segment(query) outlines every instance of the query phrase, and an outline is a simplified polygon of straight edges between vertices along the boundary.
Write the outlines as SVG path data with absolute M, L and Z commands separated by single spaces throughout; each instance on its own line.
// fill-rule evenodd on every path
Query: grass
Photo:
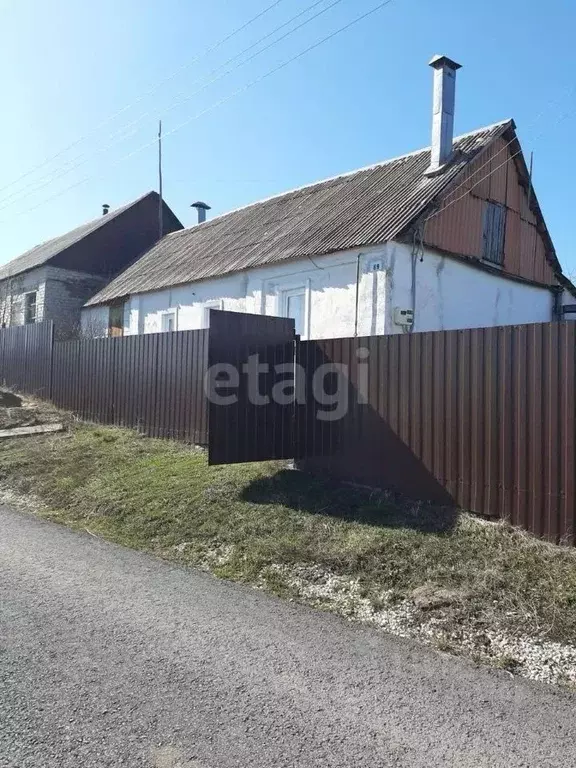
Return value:
M 334 485 L 324 479 L 310 477 L 273 463 L 208 468 L 204 453 L 179 444 L 144 438 L 131 431 L 74 425 L 69 436 L 7 441 L 0 448 L 0 478 L 4 485 L 23 493 L 32 493 L 44 503 L 42 516 L 187 565 L 207 565 L 220 577 L 261 585 L 285 597 L 298 597 L 282 566 L 312 566 L 357 579 L 362 593 L 377 611 L 382 605 L 384 592 L 395 603 L 411 597 L 424 616 L 442 615 L 453 627 L 462 624 L 488 627 L 497 624 L 517 633 L 543 636 L 551 640 L 574 643 L 576 639 L 576 552 L 548 544 L 503 524 L 489 524 L 462 513 L 409 503 L 382 494 Z

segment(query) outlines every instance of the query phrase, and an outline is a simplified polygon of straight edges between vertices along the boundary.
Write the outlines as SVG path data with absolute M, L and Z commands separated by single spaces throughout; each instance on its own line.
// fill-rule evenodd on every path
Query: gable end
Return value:
M 512 128 L 507 134 L 497 139 L 458 176 L 451 189 L 440 196 L 436 204 L 437 213 L 426 221 L 423 234 L 424 243 L 432 248 L 473 259 L 492 266 L 497 265 L 505 273 L 544 285 L 558 285 L 561 270 L 534 192 L 530 187 L 528 172 L 515 133 Z

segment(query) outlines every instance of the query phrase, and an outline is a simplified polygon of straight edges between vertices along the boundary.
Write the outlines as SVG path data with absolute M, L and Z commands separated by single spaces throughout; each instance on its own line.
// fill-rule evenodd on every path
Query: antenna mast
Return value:
M 159 185 L 159 211 L 158 215 L 159 233 L 159 238 L 163 238 L 163 185 L 162 162 L 162 121 L 159 119 L 158 142 L 158 163 Z

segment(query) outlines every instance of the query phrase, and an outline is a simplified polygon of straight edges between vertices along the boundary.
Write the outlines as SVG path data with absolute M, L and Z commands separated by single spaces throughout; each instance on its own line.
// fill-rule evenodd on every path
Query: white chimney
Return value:
M 453 147 L 455 100 L 456 72 L 462 66 L 445 56 L 435 55 L 429 64 L 434 70 L 433 114 L 432 127 L 431 160 L 430 166 L 425 173 L 432 175 L 441 170 L 452 159 Z

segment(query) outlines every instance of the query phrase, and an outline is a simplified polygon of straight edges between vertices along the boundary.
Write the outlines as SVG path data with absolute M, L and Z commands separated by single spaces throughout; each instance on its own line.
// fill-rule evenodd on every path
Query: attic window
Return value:
M 502 265 L 504 260 L 504 246 L 506 219 L 506 207 L 498 203 L 491 202 L 487 202 L 484 213 L 483 230 L 483 258 L 486 260 L 495 264 Z

